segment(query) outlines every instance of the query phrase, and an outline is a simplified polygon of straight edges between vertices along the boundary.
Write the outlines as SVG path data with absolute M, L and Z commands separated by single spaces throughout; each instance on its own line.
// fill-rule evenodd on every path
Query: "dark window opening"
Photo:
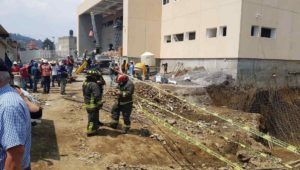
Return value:
M 222 31 L 220 33 L 222 37 L 223 35 L 223 37 L 227 36 L 227 26 L 224 26 L 223 28 L 222 26 L 220 30 Z
M 184 34 L 182 33 L 180 34 L 176 34 L 174 35 L 174 39 L 176 42 L 179 41 L 183 41 L 184 39 Z
M 163 5 L 165 5 L 169 3 L 169 0 L 163 0 Z
M 276 34 L 276 29 L 268 28 L 266 28 L 262 27 L 261 30 L 261 37 L 268 38 L 275 38 Z
M 257 26 L 252 26 L 251 29 L 251 36 L 256 37 L 260 36 L 259 35 L 259 27 Z
M 196 32 L 189 32 L 188 35 L 188 39 L 191 40 L 195 40 L 196 38 Z

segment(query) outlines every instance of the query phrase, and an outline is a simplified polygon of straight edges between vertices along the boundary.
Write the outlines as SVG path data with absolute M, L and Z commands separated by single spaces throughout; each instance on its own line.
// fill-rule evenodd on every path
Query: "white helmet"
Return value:
M 14 60 L 13 65 L 17 65 L 17 62 L 15 61 Z

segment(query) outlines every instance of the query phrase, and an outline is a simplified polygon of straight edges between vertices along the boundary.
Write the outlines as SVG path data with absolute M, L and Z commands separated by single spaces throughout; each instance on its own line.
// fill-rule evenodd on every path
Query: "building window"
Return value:
M 211 28 L 207 29 L 206 35 L 207 33 L 207 38 L 212 38 L 217 37 L 217 28 Z
M 165 43 L 171 43 L 171 35 L 166 35 L 168 36 L 164 36 L 164 39 Z
M 196 32 L 188 32 L 186 35 L 188 40 L 195 40 L 196 38 Z
M 261 30 L 261 37 L 268 38 L 276 38 L 276 29 L 272 28 L 270 28 L 262 27 Z
M 220 36 L 225 37 L 227 36 L 227 26 L 221 26 L 220 29 Z
M 184 34 L 182 33 L 178 34 L 173 35 L 174 41 L 177 42 L 185 40 L 184 39 Z
M 163 5 L 165 5 L 169 3 L 169 0 L 163 0 Z
M 259 37 L 259 26 L 252 26 L 251 29 L 251 36 L 255 37 Z

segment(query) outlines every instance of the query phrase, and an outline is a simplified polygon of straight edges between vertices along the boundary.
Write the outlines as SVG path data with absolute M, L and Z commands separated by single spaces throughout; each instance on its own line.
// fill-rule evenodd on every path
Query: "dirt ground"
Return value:
M 82 100 L 83 101 L 81 89 L 82 81 L 68 84 L 67 89 L 67 95 L 64 97 L 60 95 L 58 87 L 52 88 L 50 95 L 42 94 L 38 94 L 39 98 L 44 102 L 44 112 L 42 124 L 33 127 L 32 156 L 31 166 L 33 170 L 53 170 L 74 169 L 78 170 L 101 169 L 194 169 L 207 169 L 210 167 L 226 167 L 225 164 L 206 154 L 197 148 L 182 140 L 161 127 L 155 125 L 144 117 L 136 113 L 133 113 L 133 120 L 132 129 L 128 135 L 121 134 L 119 130 L 113 130 L 107 127 L 102 127 L 97 135 L 92 137 L 86 137 L 87 114 L 82 107 Z M 164 142 L 148 137 L 143 137 L 143 131 L 150 131 L 151 134 L 158 134 L 162 136 Z M 101 121 L 107 124 L 110 120 L 110 113 L 106 111 L 101 110 Z M 107 101 L 104 107 L 108 109 L 113 101 Z
M 129 134 L 121 134 L 120 130 L 114 130 L 107 127 L 101 127 L 97 135 L 92 137 L 86 137 L 87 114 L 83 106 L 83 99 L 81 89 L 83 78 L 79 77 L 77 82 L 67 85 L 67 96 L 60 96 L 58 87 L 52 88 L 50 94 L 37 94 L 44 106 L 43 123 L 33 128 L 32 156 L 31 165 L 33 170 L 62 170 L 66 169 L 87 170 L 112 169 L 117 170 L 134 170 L 147 169 L 151 170 L 186 169 L 199 169 L 221 170 L 232 169 L 224 163 L 202 151 L 198 148 L 190 144 L 162 126 L 156 124 L 146 117 L 135 110 L 132 115 L 132 128 Z M 264 152 L 270 152 L 266 147 L 256 141 L 251 135 L 241 132 L 222 121 L 216 120 L 210 116 L 204 115 L 196 112 L 187 105 L 167 96 L 155 97 L 157 92 L 150 87 L 140 85 L 136 84 L 136 94 L 155 102 L 164 107 L 168 108 L 181 115 L 201 124 L 205 124 L 218 133 L 228 136 L 232 136 L 238 141 L 244 142 L 253 147 Z M 249 163 L 239 162 L 237 156 L 239 152 L 243 150 L 235 145 L 225 142 L 215 134 L 208 133 L 204 130 L 176 119 L 164 111 L 148 106 L 148 102 L 142 102 L 137 99 L 134 101 L 141 104 L 149 111 L 151 111 L 167 122 L 176 120 L 174 126 L 184 131 L 206 145 L 234 162 L 238 162 L 247 169 L 252 169 L 256 163 L 258 167 L 264 165 L 268 167 L 273 165 L 273 162 L 266 165 L 264 160 L 259 159 L 255 156 L 251 156 L 246 153 L 241 155 L 248 158 Z M 234 119 L 234 120 L 259 125 L 259 116 L 236 111 L 223 107 L 210 107 L 211 111 L 216 111 Z M 105 95 L 104 99 L 106 102 L 100 114 L 102 123 L 110 123 L 110 109 L 115 99 L 110 94 L 111 88 L 108 86 L 105 89 Z M 299 159 L 299 157 L 274 147 L 274 155 L 280 157 L 285 162 Z M 105 77 L 107 84 L 109 83 L 108 77 Z

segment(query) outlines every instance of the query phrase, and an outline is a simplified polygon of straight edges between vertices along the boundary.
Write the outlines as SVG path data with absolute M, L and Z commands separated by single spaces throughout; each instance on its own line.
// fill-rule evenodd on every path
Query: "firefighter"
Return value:
M 97 131 L 101 124 L 99 120 L 99 112 L 103 104 L 102 101 L 102 91 L 100 87 L 97 83 L 97 82 L 99 78 L 99 72 L 95 70 L 88 70 L 85 82 L 83 84 L 83 91 L 84 101 L 86 105 L 86 109 L 88 114 L 88 116 L 87 135 L 89 136 L 93 135 L 98 132 Z
M 112 120 L 110 124 L 111 128 L 117 129 L 119 122 L 120 113 L 122 112 L 123 117 L 125 126 L 124 127 L 122 133 L 126 134 L 130 129 L 131 123 L 131 122 L 130 118 L 133 107 L 133 101 L 134 85 L 132 81 L 124 74 L 120 74 L 117 78 L 116 81 L 118 84 L 118 90 L 116 93 L 117 98 L 117 102 L 113 105 L 111 113 L 112 113 Z

